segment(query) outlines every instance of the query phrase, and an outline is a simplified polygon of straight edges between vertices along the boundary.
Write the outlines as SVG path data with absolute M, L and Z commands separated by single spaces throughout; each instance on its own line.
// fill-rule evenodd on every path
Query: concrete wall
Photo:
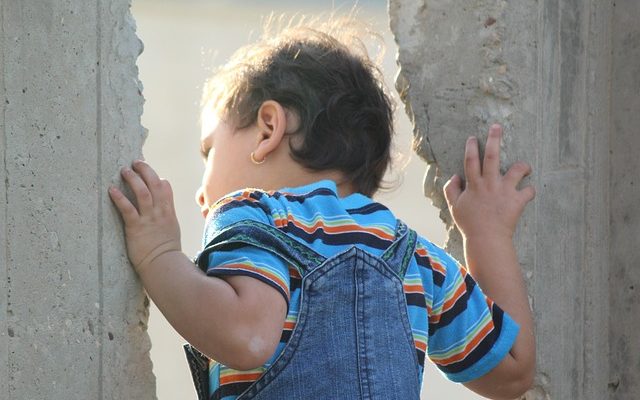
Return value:
M 636 0 L 616 1 L 613 12 L 611 86 L 610 92 L 611 100 L 609 134 L 611 142 L 610 189 L 611 209 L 609 274 L 610 290 L 610 380 L 609 387 L 616 400 L 640 398 L 640 341 L 638 337 L 640 330 L 640 269 L 638 264 L 640 236 L 640 165 L 638 154 L 640 144 L 640 2 Z
M 61 0 L 55 1 L 23 0 L 18 1 L 2 0 L 0 4 L 0 87 L 2 91 L 0 124 L 0 231 L 0 398 L 5 399 L 155 399 L 155 383 L 148 354 L 150 343 L 147 333 L 148 302 L 126 258 L 121 225 L 106 192 L 107 185 L 118 180 L 118 168 L 140 154 L 145 132 L 139 123 L 143 101 L 135 61 L 143 46 L 134 33 L 135 24 L 129 13 L 129 0 Z
M 605 1 L 547 0 L 537 2 L 485 0 L 466 2 L 450 0 L 389 0 L 391 27 L 400 48 L 398 60 L 401 68 L 395 84 L 405 102 L 407 113 L 413 118 L 419 153 L 430 165 L 425 178 L 425 193 L 442 208 L 441 218 L 452 228 L 442 191 L 443 184 L 454 173 L 462 174 L 462 157 L 466 136 L 476 134 L 484 144 L 488 126 L 495 121 L 505 125 L 502 162 L 503 172 L 516 160 L 525 160 L 533 166 L 532 184 L 537 188 L 537 197 L 526 209 L 515 237 L 529 289 L 531 304 L 535 314 L 538 349 L 538 372 L 535 386 L 526 399 L 634 399 L 640 397 L 640 343 L 637 339 L 640 280 L 637 264 L 640 188 L 638 190 L 640 105 L 640 3 L 634 0 Z M 451 229 L 447 249 L 463 260 L 459 232 Z

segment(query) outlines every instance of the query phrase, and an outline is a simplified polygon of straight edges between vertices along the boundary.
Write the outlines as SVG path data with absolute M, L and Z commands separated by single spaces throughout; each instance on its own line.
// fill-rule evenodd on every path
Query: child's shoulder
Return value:
M 357 193 L 342 198 L 338 196 L 336 183 L 331 180 L 320 180 L 306 185 L 287 187 L 269 191 L 256 188 L 246 188 L 229 193 L 217 201 L 212 207 L 207 219 L 205 236 L 210 237 L 231 224 L 245 220 L 258 221 L 278 228 L 291 227 L 308 233 L 312 231 L 315 239 L 321 233 L 315 232 L 321 228 L 324 234 L 331 232 L 335 234 L 339 231 L 347 235 L 357 232 L 360 239 L 366 238 L 368 243 L 378 241 L 377 247 L 383 248 L 384 242 L 393 241 L 398 218 L 388 207 L 367 196 Z M 416 253 L 436 260 L 446 260 L 448 255 L 444 249 L 438 246 L 419 233 Z
M 251 188 L 246 188 L 226 194 L 210 206 L 205 222 L 205 227 L 203 237 L 203 245 L 207 243 L 222 230 L 235 223 L 246 220 L 250 220 L 270 224 L 272 211 L 273 206 L 269 200 L 269 194 L 261 189 Z
M 229 193 L 218 200 L 211 207 L 211 220 L 217 220 L 224 219 L 232 216 L 257 217 L 257 218 L 277 215 L 277 210 L 295 207 L 296 205 L 313 206 L 317 207 L 322 199 L 329 201 L 334 193 L 329 187 L 324 187 L 317 182 L 316 184 L 290 188 L 284 188 L 277 190 L 265 190 L 257 188 L 246 188 Z
M 323 179 L 305 185 L 286 187 L 275 190 L 266 190 L 255 188 L 247 188 L 229 193 L 220 199 L 211 206 L 212 218 L 219 218 L 232 214 L 244 214 L 248 217 L 262 213 L 264 217 L 271 217 L 277 220 L 283 210 L 289 213 L 301 212 L 306 213 L 340 214 L 346 210 L 355 206 L 367 206 L 374 202 L 366 196 L 356 193 L 344 198 L 338 197 L 336 183 L 328 179 Z
M 308 230 L 330 226 L 335 229 L 338 225 L 389 225 L 385 230 L 392 235 L 396 220 L 392 212 L 385 206 L 360 193 L 355 193 L 345 197 L 339 197 L 336 183 L 328 178 L 300 186 L 284 187 L 277 190 L 265 190 L 253 188 L 247 188 L 230 193 L 221 198 L 212 206 L 207 219 L 208 230 L 212 233 L 238 221 L 248 219 L 265 223 L 280 229 L 292 224 Z

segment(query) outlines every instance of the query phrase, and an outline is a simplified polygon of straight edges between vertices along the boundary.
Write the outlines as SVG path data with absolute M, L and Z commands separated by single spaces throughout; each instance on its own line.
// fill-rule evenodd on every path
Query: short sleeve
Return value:
M 424 286 L 432 288 L 431 305 L 428 309 L 428 357 L 450 381 L 465 382 L 481 377 L 498 365 L 511 349 L 519 331 L 519 327 L 515 321 L 495 303 L 483 293 L 479 285 L 459 262 L 440 247 L 427 241 L 423 241 L 419 245 L 433 278 L 431 284 Z
M 271 252 L 249 244 L 240 244 L 242 245 L 224 246 L 206 253 L 206 274 L 210 276 L 233 275 L 242 275 L 254 277 L 270 285 L 280 292 L 286 301 L 288 311 L 290 298 L 289 268 L 285 260 Z M 206 221 L 203 237 L 203 247 L 215 239 L 216 235 L 231 225 L 243 221 L 256 221 L 271 225 L 271 213 L 269 208 L 267 196 L 264 192 L 247 190 L 232 193 L 220 199 L 213 207 L 211 212 Z

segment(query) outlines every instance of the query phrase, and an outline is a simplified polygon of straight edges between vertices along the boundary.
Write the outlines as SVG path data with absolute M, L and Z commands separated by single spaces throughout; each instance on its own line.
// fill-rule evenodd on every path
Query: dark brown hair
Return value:
M 310 170 L 337 170 L 343 172 L 358 192 L 371 196 L 381 187 L 384 173 L 390 167 L 395 103 L 385 88 L 383 76 L 377 65 L 369 58 L 366 47 L 360 37 L 365 32 L 381 41 L 381 36 L 352 14 L 338 17 L 330 16 L 327 21 L 302 19 L 295 25 L 292 18 L 286 27 L 278 27 L 272 13 L 265 23 L 263 37 L 257 42 L 238 49 L 226 63 L 205 84 L 202 101 L 203 113 L 214 112 L 237 130 L 245 128 L 255 123 L 260 105 L 267 100 L 275 100 L 288 110 L 294 111 L 299 118 L 300 126 L 289 141 L 292 159 Z M 281 26 L 283 16 L 279 16 Z

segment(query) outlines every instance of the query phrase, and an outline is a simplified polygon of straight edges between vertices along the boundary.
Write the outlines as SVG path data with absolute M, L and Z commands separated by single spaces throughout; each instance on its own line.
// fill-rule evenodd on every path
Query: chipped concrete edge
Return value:
M 107 185 L 117 185 L 131 198 L 131 193 L 120 178 L 120 168 L 131 163 L 135 158 L 142 158 L 142 148 L 149 131 L 141 123 L 144 101 L 142 83 L 139 78 L 137 60 L 145 48 L 136 31 L 136 23 L 131 11 L 131 0 L 99 1 L 102 31 L 100 57 L 104 65 L 101 71 L 102 108 L 102 136 L 104 141 L 101 154 L 103 158 L 102 168 L 104 183 L 101 187 L 104 205 L 103 224 L 103 316 L 103 333 L 101 337 L 104 345 L 101 398 L 117 398 L 156 399 L 156 381 L 150 356 L 151 342 L 148 331 L 149 299 L 127 257 L 122 221 L 107 195 Z

